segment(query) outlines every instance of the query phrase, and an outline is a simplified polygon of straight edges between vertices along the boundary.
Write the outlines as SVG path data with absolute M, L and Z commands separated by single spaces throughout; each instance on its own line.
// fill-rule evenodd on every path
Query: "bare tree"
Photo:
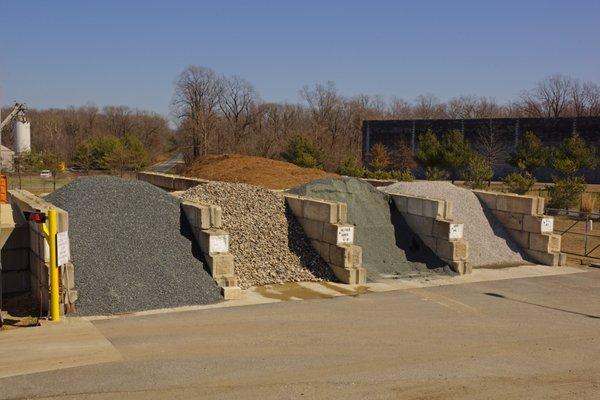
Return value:
M 212 69 L 198 66 L 188 66 L 179 76 L 176 82 L 175 93 L 172 105 L 175 114 L 182 124 L 185 135 L 191 140 L 192 158 L 208 154 L 211 139 L 218 123 L 219 100 L 223 89 L 221 80 Z
M 539 117 L 554 118 L 564 116 L 570 107 L 572 88 L 575 82 L 572 78 L 557 74 L 548 77 L 537 83 L 535 87 L 531 90 L 525 91 L 520 95 L 521 107 L 525 115 L 533 117 Z
M 444 104 L 439 101 L 439 99 L 431 94 L 425 95 L 420 95 L 415 99 L 413 109 L 413 114 L 415 118 L 424 119 L 428 119 L 443 118 L 447 117 L 446 108 Z
M 413 116 L 413 106 L 407 101 L 401 98 L 393 97 L 390 102 L 389 109 L 389 114 L 391 118 L 398 119 L 411 119 Z
M 489 166 L 493 169 L 504 164 L 510 150 L 510 146 L 509 145 L 494 128 L 492 119 L 490 120 L 488 126 L 482 128 L 478 130 L 474 146 L 476 150 L 486 161 Z
M 258 116 L 259 110 L 257 106 L 258 96 L 253 86 L 248 81 L 236 76 L 229 78 L 222 78 L 222 89 L 218 101 L 219 107 L 224 117 L 227 126 L 225 131 L 231 135 L 233 140 L 233 149 L 237 151 L 240 143 L 245 137 L 251 127 L 256 121 Z

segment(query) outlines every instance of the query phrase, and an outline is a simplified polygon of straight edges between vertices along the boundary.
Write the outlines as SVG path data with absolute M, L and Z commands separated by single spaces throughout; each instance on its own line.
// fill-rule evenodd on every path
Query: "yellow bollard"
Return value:
M 56 241 L 57 231 L 57 214 L 55 208 L 49 208 L 47 216 L 47 222 L 43 226 L 43 231 L 49 246 L 50 276 L 50 313 L 52 321 L 60 321 L 59 298 L 59 273 L 57 263 L 57 245 Z

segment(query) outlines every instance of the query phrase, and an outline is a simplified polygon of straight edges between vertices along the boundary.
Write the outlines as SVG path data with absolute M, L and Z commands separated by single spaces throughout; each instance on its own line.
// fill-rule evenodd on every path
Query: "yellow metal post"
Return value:
M 42 227 L 48 243 L 50 255 L 49 256 L 50 266 L 49 264 L 50 272 L 50 314 L 53 321 L 60 321 L 59 298 L 59 273 L 57 263 L 57 246 L 56 242 L 57 230 L 57 214 L 55 208 L 49 208 L 47 216 L 47 226 Z

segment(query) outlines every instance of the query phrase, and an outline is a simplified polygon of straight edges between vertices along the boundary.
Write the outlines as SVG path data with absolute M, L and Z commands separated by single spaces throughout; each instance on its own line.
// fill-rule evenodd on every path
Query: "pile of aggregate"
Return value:
M 290 190 L 291 193 L 309 197 L 346 203 L 348 207 L 348 223 L 355 225 L 355 243 L 363 248 L 363 265 L 367 270 L 369 281 L 382 277 L 421 276 L 435 273 L 452 274 L 451 270 L 428 249 L 410 229 L 396 208 L 390 201 L 389 196 L 365 182 L 355 178 L 346 177 L 340 178 L 320 179 Z
M 388 193 L 395 193 L 422 196 L 450 201 L 453 205 L 453 221 L 464 224 L 464 237 L 469 243 L 469 262 L 475 267 L 493 267 L 523 265 L 529 263 L 525 260 L 521 249 L 510 237 L 502 225 L 485 206 L 483 206 L 475 194 L 470 190 L 458 187 L 449 182 L 441 181 L 421 181 L 417 182 L 400 182 L 387 186 L 384 190 Z
M 235 271 L 240 287 L 245 288 L 262 285 L 289 282 L 335 280 L 331 269 L 312 247 L 301 226 L 286 207 L 283 195 L 263 188 L 241 183 L 212 182 L 189 189 L 181 195 L 186 200 L 221 206 L 222 210 L 222 220 L 224 228 L 230 234 L 230 252 L 234 255 Z
M 222 300 L 219 288 L 205 269 L 199 250 L 193 244 L 191 233 L 184 219 L 180 219 L 180 200 L 160 189 L 142 181 L 127 181 L 120 178 L 105 176 L 79 178 L 44 198 L 69 213 L 69 232 L 72 260 L 75 267 L 75 284 L 78 291 L 77 312 L 82 315 L 112 314 L 188 305 L 213 303 Z

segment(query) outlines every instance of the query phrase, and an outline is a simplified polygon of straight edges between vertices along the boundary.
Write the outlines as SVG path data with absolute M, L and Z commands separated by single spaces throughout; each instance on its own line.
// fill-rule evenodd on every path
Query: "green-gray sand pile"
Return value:
M 363 266 L 368 270 L 368 278 L 372 280 L 382 277 L 394 276 L 427 275 L 433 273 L 451 273 L 448 267 L 432 253 L 410 229 L 387 195 L 378 190 L 371 185 L 358 179 L 345 177 L 339 178 L 320 179 L 290 190 L 294 194 L 326 200 L 345 202 L 348 206 L 348 223 L 355 225 L 355 244 L 361 246 L 363 251 Z

